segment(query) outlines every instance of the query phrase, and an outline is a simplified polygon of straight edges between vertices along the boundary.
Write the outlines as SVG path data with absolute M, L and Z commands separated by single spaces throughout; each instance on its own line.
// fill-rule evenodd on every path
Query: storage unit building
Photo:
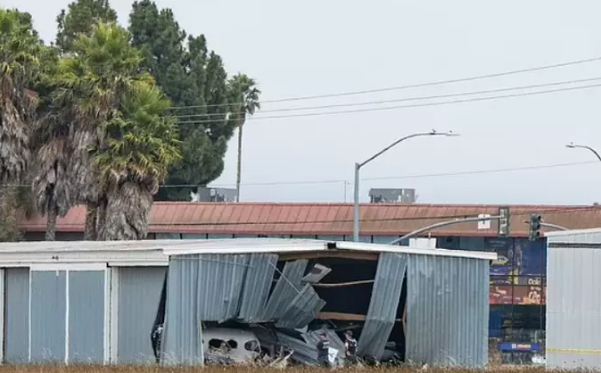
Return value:
M 246 320 L 278 319 L 277 325 L 290 328 L 311 319 L 324 302 L 312 286 L 304 285 L 301 296 L 276 285 L 272 293 L 262 291 L 259 284 L 271 284 L 273 278 L 267 275 L 280 270 L 272 267 L 279 259 L 287 262 L 281 272 L 299 284 L 310 258 L 302 255 L 322 257 L 346 255 L 369 258 L 374 271 L 373 292 L 365 318 L 364 339 L 359 339 L 359 349 L 377 357 L 397 320 L 402 289 L 406 287 L 407 331 L 406 358 L 416 361 L 440 364 L 483 366 L 487 361 L 489 261 L 496 259 L 496 254 L 435 249 L 425 249 L 346 242 L 258 238 L 253 239 L 197 240 L 161 240 L 109 242 L 32 242 L 0 244 L 0 310 L 4 322 L 0 324 L 0 356 L 5 363 L 155 363 L 150 337 L 159 306 L 160 296 L 168 268 L 167 304 L 164 349 L 180 363 L 202 363 L 202 349 L 199 345 L 200 336 L 192 300 L 196 297 L 213 297 L 214 303 L 204 302 L 203 311 L 216 319 L 223 318 L 221 314 L 236 315 L 243 309 Z M 248 281 L 251 271 L 231 265 L 233 261 L 251 261 L 253 286 L 242 287 L 240 281 Z M 204 265 L 203 281 L 189 274 Z M 192 294 L 199 284 L 209 290 Z M 269 303 L 264 306 L 257 300 L 270 298 Z M 188 290 L 190 297 L 179 299 Z M 239 310 L 236 299 L 241 301 Z
M 589 229 L 546 233 L 548 245 L 546 331 L 546 362 L 548 367 L 562 369 L 598 369 L 601 365 L 601 301 L 598 288 L 601 278 L 601 229 Z
M 0 296 L 0 309 L 4 320 L 0 336 L 3 346 L 0 350 L 3 362 L 10 363 L 78 363 L 137 363 L 154 362 L 154 357 L 150 344 L 150 336 L 168 263 L 160 245 L 150 245 L 146 241 L 134 243 L 114 242 L 60 242 L 6 243 L 0 244 L 0 279 L 3 291 Z

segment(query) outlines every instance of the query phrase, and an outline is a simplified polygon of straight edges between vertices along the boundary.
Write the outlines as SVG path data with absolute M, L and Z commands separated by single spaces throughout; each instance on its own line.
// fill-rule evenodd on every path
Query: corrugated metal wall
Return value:
M 484 260 L 423 255 L 411 255 L 407 266 L 408 298 L 408 316 L 406 344 L 406 358 L 410 361 L 442 365 L 483 366 L 488 362 L 488 343 L 489 291 L 489 262 Z
M 105 296 L 104 292 L 105 286 L 105 271 L 69 271 L 69 333 L 68 337 L 69 351 L 69 362 L 103 363 L 104 358 L 104 332 Z
M 166 267 L 122 267 L 117 269 L 118 273 L 118 345 L 117 362 L 122 363 L 154 363 L 154 356 L 150 340 L 152 329 L 159 303 L 161 290 L 166 272 Z
M 7 268 L 5 271 L 5 317 L 4 354 L 5 362 L 15 364 L 28 362 L 29 355 L 29 268 Z
M 367 356 L 380 360 L 384 351 L 385 347 L 391 332 L 395 324 L 396 316 L 401 294 L 406 268 L 407 268 L 408 256 L 403 254 L 381 253 L 379 256 L 377 270 L 365 324 L 358 343 L 358 356 Z
M 66 293 L 66 271 L 31 271 L 31 362 L 63 362 L 65 357 Z
M 170 260 L 168 277 L 166 311 L 166 318 L 164 334 L 163 361 L 165 365 L 203 365 L 203 352 L 201 338 L 201 321 L 196 312 L 198 305 L 197 299 L 199 255 L 190 255 Z
M 548 236 L 547 294 L 546 343 L 547 367 L 562 369 L 597 369 L 601 364 L 601 333 L 601 297 L 596 295 L 600 292 L 597 288 L 601 280 L 601 233 L 598 229 L 579 233 L 562 232 L 560 236 Z

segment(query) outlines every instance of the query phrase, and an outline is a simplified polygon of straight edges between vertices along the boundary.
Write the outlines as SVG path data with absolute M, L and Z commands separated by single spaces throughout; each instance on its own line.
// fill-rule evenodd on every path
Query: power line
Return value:
M 601 61 L 601 57 L 595 57 L 593 58 L 585 59 L 566 62 L 542 66 L 502 72 L 461 78 L 452 79 L 406 85 L 365 90 L 343 92 L 317 95 L 302 96 L 278 99 L 261 101 L 261 103 L 275 103 L 296 101 L 348 96 L 374 93 L 409 89 L 434 86 L 464 82 L 486 79 L 544 70 Z M 177 110 L 186 109 L 213 107 L 234 106 L 244 104 L 242 103 L 234 103 L 232 104 L 216 104 L 189 106 L 172 107 L 171 109 Z
M 376 108 L 323 112 L 287 115 L 258 117 L 250 117 L 246 120 L 259 120 L 278 119 L 302 117 L 309 117 L 331 115 L 349 114 L 356 113 L 395 110 L 411 108 L 435 106 L 456 104 L 485 101 L 510 98 L 531 96 L 552 93 L 572 91 L 596 88 L 601 87 L 601 84 L 594 84 L 575 87 L 561 88 L 550 90 L 494 96 L 474 98 L 470 99 L 436 102 L 417 104 L 392 106 Z M 215 122 L 210 120 L 203 120 L 201 121 L 188 121 L 178 122 L 181 124 L 205 124 Z
M 599 161 L 585 161 L 581 162 L 577 162 L 563 163 L 544 165 L 504 168 L 460 171 L 454 172 L 422 174 L 377 177 L 365 178 L 361 178 L 361 181 L 399 180 L 402 179 L 412 179 L 459 176 L 469 175 L 486 174 L 523 171 L 558 168 L 584 165 L 599 164 Z M 293 185 L 314 185 L 319 184 L 352 183 L 347 179 L 329 179 L 325 180 L 307 180 L 285 181 L 246 183 L 240 184 L 244 186 L 270 186 Z M 161 184 L 159 188 L 196 188 L 200 185 L 192 184 Z M 31 184 L 0 184 L 1 186 L 10 187 L 31 187 Z M 210 187 L 229 187 L 234 186 L 234 184 L 221 184 Z
M 192 226 L 196 227 L 209 226 L 253 225 L 286 225 L 309 224 L 331 224 L 352 223 L 354 219 L 317 220 L 293 221 L 283 221 L 279 220 L 267 221 L 249 221 L 207 222 L 192 222 L 180 223 L 176 222 L 162 223 L 149 223 L 150 226 Z M 440 215 L 438 216 L 416 216 L 393 218 L 384 218 L 362 219 L 361 223 L 393 222 L 398 221 L 446 220 L 459 219 L 469 217 L 475 217 L 476 214 L 482 213 L 482 211 L 477 211 L 478 206 L 474 206 L 475 211 L 468 214 Z M 511 212 L 509 217 L 522 216 L 530 216 L 531 213 L 537 213 L 542 215 L 549 214 L 560 214 L 578 212 L 601 211 L 601 206 L 589 206 L 558 208 L 546 208 L 543 206 L 536 206 L 539 209 L 534 209 L 523 212 Z M 413 207 L 418 208 L 422 208 L 425 206 L 415 205 L 399 205 L 399 207 L 409 208 Z M 60 226 L 79 226 L 82 224 L 72 223 L 61 223 Z M 534 207 L 534 206 L 524 206 L 521 208 Z M 520 208 L 519 205 L 512 208 Z M 235 203 L 230 205 L 236 205 Z
M 270 110 L 262 110 L 260 114 L 266 113 L 287 112 L 327 109 L 343 107 L 349 107 L 375 105 L 412 101 L 458 97 L 474 95 L 496 93 L 518 90 L 522 90 L 547 87 L 562 85 L 595 81 L 601 80 L 601 77 L 588 78 L 572 80 L 530 85 L 477 91 L 453 93 L 449 94 L 411 97 L 385 100 L 369 101 L 365 102 L 336 104 L 315 106 L 296 107 Z M 177 119 L 188 118 L 207 118 L 215 116 L 224 117 L 224 113 L 207 113 L 203 114 L 175 115 Z
M 494 169 L 474 170 L 441 173 L 419 174 L 400 176 L 393 176 L 366 178 L 360 179 L 363 181 L 376 181 L 383 180 L 406 179 L 413 179 L 439 177 L 460 176 L 467 175 L 484 174 L 510 172 L 524 171 L 542 169 L 547 169 L 594 164 L 599 164 L 599 161 L 586 161 L 582 162 L 575 162 L 544 165 Z M 270 182 L 256 183 L 246 183 L 241 185 L 248 186 L 269 186 L 292 185 L 328 184 L 348 182 L 350 180 L 340 179 L 331 179 L 329 180 L 315 180 Z M 176 184 L 167 184 L 160 187 L 172 188 L 197 187 L 199 185 Z M 216 187 L 234 186 L 232 184 L 222 184 Z
M 267 221 L 256 221 L 202 222 L 190 222 L 180 223 L 176 222 L 160 223 L 149 223 L 150 226 L 238 226 L 242 225 L 246 226 L 263 225 L 287 225 L 310 224 L 330 224 L 353 223 L 353 218 L 348 219 L 318 220 L 294 221 L 283 221 L 279 220 Z M 442 215 L 438 216 L 420 216 L 389 218 L 383 218 L 361 219 L 362 223 L 388 222 L 405 221 L 440 220 L 446 220 L 459 219 L 469 217 L 474 217 L 483 211 L 477 211 L 478 206 L 474 206 L 474 211 L 467 214 Z M 521 212 L 511 212 L 509 217 L 522 216 L 530 216 L 531 213 L 538 213 L 544 216 L 546 214 L 558 214 L 578 212 L 601 211 L 601 206 L 590 206 L 559 208 L 546 208 L 540 205 L 540 208 Z M 415 205 L 399 205 L 399 207 L 409 208 L 413 207 L 418 208 L 422 208 L 425 206 Z M 63 224 L 60 226 L 80 226 L 81 224 L 72 223 L 68 224 Z M 536 207 L 534 206 L 525 206 L 521 208 L 530 207 Z M 514 206 L 518 208 L 521 206 Z
M 361 178 L 361 181 L 371 181 L 403 179 L 413 179 L 439 177 L 460 176 L 466 175 L 483 174 L 511 172 L 568 167 L 582 165 L 599 164 L 599 161 L 585 161 L 581 162 L 577 162 L 563 163 L 544 165 L 529 166 L 491 169 L 472 170 L 442 173 L 436 173 L 392 176 L 365 178 Z M 285 181 L 250 183 L 240 184 L 246 186 L 269 186 L 292 185 L 327 184 L 350 182 L 348 179 L 328 179 L 326 180 L 307 180 Z M 200 186 L 195 184 L 162 184 L 160 188 L 195 188 Z M 29 184 L 2 184 L 2 186 L 14 186 L 29 187 Z M 235 184 L 221 184 L 212 187 L 221 187 L 232 186 Z

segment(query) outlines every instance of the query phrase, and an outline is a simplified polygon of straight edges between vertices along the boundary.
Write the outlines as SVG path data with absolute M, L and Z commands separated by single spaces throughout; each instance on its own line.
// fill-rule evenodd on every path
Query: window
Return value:
M 245 350 L 255 352 L 260 352 L 259 344 L 258 341 L 254 340 L 250 340 L 252 341 L 247 341 L 244 345 Z

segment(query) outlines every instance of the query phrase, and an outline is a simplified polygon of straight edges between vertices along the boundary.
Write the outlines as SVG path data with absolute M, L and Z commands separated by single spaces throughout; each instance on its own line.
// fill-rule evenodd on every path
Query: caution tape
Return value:
M 570 349 L 550 348 L 546 348 L 546 351 L 549 352 L 569 353 L 586 354 L 601 354 L 601 350 L 578 349 Z

